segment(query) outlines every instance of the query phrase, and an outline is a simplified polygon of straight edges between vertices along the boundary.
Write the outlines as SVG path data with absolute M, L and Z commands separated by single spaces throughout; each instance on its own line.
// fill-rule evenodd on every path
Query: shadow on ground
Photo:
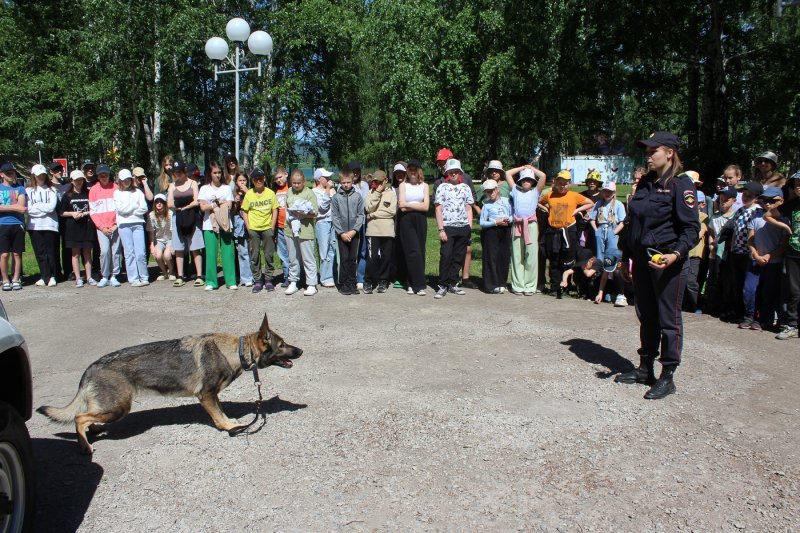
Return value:
M 104 428 L 104 432 L 94 437 L 90 436 L 90 442 L 95 442 L 101 440 L 118 440 L 137 436 L 155 427 L 194 424 L 205 424 L 213 427 L 210 417 L 198 403 L 193 403 L 179 406 L 160 408 L 141 411 L 131 413 L 118 422 L 110 424 Z M 222 411 L 233 420 L 246 418 L 240 422 L 249 422 L 248 417 L 255 414 L 255 402 L 221 402 Z M 287 411 L 295 411 L 305 408 L 307 404 L 300 404 L 280 399 L 277 395 L 261 403 L 261 413 L 267 415 Z M 56 436 L 76 441 L 77 437 L 75 433 L 68 432 L 56 433 Z
M 103 475 L 103 468 L 92 462 L 91 456 L 81 455 L 75 439 L 70 440 L 32 438 L 32 445 L 36 463 L 37 487 L 36 532 L 73 532 L 79 528 Z
M 615 351 L 587 339 L 572 339 L 560 342 L 563 345 L 568 346 L 569 350 L 580 358 L 588 363 L 601 365 L 607 367 L 608 371 L 599 371 L 595 373 L 596 377 L 603 379 L 607 379 L 617 374 L 632 371 L 635 367 L 633 363 Z

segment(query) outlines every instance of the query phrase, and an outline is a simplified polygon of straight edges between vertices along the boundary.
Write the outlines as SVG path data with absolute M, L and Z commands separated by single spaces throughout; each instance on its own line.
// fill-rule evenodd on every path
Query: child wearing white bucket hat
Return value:
M 589 215 L 589 220 L 596 238 L 596 256 L 601 263 L 612 261 L 615 267 L 619 259 L 618 246 L 619 234 L 624 227 L 625 209 L 622 203 L 616 200 L 616 183 L 612 181 L 605 181 L 601 187 L 600 198 L 594 205 Z M 621 287 L 615 287 L 616 296 L 615 305 L 626 307 L 627 303 Z M 602 301 L 605 284 L 603 281 L 599 292 L 597 302 Z M 607 272 L 612 274 L 613 270 Z

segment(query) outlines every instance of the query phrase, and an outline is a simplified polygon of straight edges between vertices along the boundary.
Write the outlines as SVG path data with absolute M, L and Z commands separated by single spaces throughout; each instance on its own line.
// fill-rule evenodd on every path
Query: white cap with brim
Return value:
M 167 199 L 165 195 L 160 193 L 154 196 L 154 203 L 158 201 L 161 201 L 165 203 L 167 202 Z
M 334 173 L 324 168 L 317 168 L 314 173 L 314 180 L 317 181 L 322 177 L 329 178 Z
M 407 168 L 403 164 L 399 163 L 395 165 L 393 169 L 393 172 L 397 172 L 399 171 L 403 172 L 407 172 Z
M 79 179 L 85 179 L 85 177 L 84 173 L 80 170 L 75 170 L 71 171 L 70 176 L 70 180 L 73 181 Z
M 127 169 L 123 169 L 119 171 L 118 176 L 118 180 L 122 181 L 133 178 L 131 171 Z
M 42 175 L 46 175 L 48 172 L 46 168 L 41 164 L 37 164 L 32 167 L 31 171 L 31 175 L 36 176 Z

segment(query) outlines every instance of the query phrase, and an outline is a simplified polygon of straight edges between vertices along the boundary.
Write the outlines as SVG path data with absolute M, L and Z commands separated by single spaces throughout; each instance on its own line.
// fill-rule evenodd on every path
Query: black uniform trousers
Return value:
M 559 289 L 564 272 L 574 266 L 578 245 L 578 235 L 577 224 L 575 224 L 564 229 L 556 229 L 549 226 L 545 232 L 545 249 L 547 258 L 549 262 L 550 283 L 551 291 L 555 292 Z
M 340 285 L 344 288 L 355 290 L 356 286 L 356 273 L 359 256 L 360 242 L 358 232 L 349 243 L 345 241 L 337 234 L 337 240 L 340 260 L 339 275 L 339 279 Z
M 486 291 L 491 291 L 496 288 L 506 286 L 510 267 L 511 243 L 511 228 L 507 226 L 488 227 L 481 230 L 483 284 Z
M 465 260 L 467 247 L 469 243 L 471 235 L 471 228 L 468 226 L 461 226 L 457 227 L 445 226 L 444 230 L 447 237 L 447 241 L 441 242 L 440 249 L 439 274 L 439 287 L 451 287 L 456 285 L 460 279 L 459 274 Z
M 381 281 L 388 281 L 392 267 L 393 257 L 394 237 L 381 237 L 373 236 L 367 238 L 367 262 L 365 274 L 365 281 L 375 285 Z
M 650 357 L 658 356 L 660 347 L 660 361 L 662 365 L 675 367 L 680 364 L 683 340 L 682 305 L 690 264 L 684 259 L 662 270 L 649 267 L 647 253 L 641 250 L 633 259 L 633 273 L 636 312 L 640 322 L 640 335 L 641 347 L 640 354 Z
M 751 259 L 749 254 L 744 254 L 730 253 L 728 257 L 729 266 L 731 269 L 731 274 L 734 291 L 731 295 L 732 300 L 726 308 L 731 309 L 735 312 L 736 318 L 742 318 L 745 314 L 745 308 L 743 292 L 746 274 L 750 265 Z
M 392 268 L 390 274 L 390 279 L 394 281 L 399 281 L 405 284 L 407 281 L 408 276 L 405 259 L 405 255 L 403 251 L 402 240 L 399 235 L 399 226 L 397 230 L 398 233 L 394 239 Z
M 402 247 L 408 279 L 409 286 L 416 292 L 426 288 L 426 279 L 425 275 L 426 261 L 427 220 L 425 213 L 418 211 L 400 212 L 398 219 L 398 232 L 402 243 Z

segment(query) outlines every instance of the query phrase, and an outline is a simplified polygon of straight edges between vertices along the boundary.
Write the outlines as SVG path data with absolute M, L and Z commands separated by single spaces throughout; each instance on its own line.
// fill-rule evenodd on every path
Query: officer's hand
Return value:
M 673 264 L 678 261 L 678 256 L 674 254 L 663 254 L 661 257 L 661 262 L 657 263 L 649 260 L 648 265 L 652 268 L 658 269 L 662 270 L 667 268 Z
M 631 274 L 629 270 L 628 263 L 627 261 L 622 261 L 619 266 L 618 270 L 620 275 L 625 282 L 630 283 L 632 282 L 632 278 Z

